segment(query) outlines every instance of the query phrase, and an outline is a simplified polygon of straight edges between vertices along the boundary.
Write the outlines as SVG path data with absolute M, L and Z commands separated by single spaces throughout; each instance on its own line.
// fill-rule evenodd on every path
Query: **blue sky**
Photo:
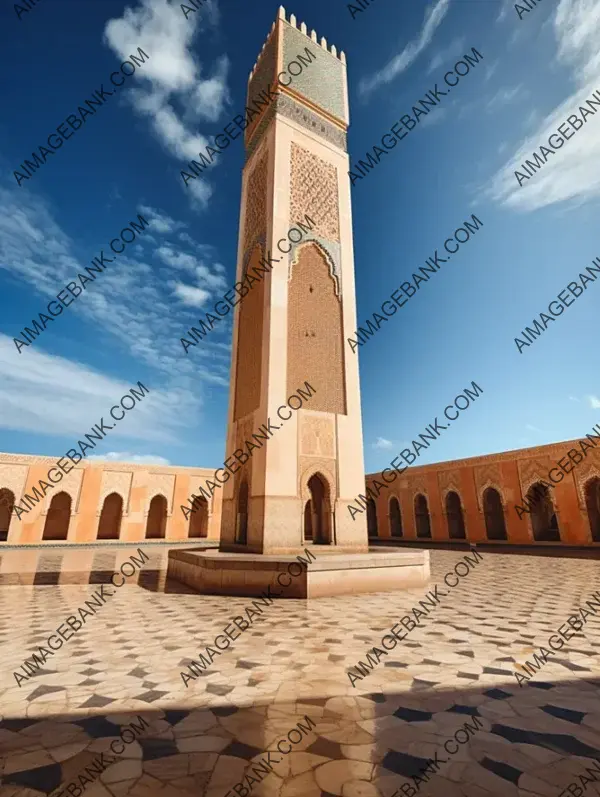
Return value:
M 159 0 L 83 2 L 46 0 L 18 18 L 10 2 L 0 8 L 0 52 L 5 63 L 0 130 L 0 451 L 59 456 L 140 379 L 152 392 L 96 449 L 100 457 L 217 468 L 224 456 L 231 329 L 229 318 L 186 357 L 178 341 L 185 330 L 234 281 L 243 147 L 241 137 L 218 158 L 207 176 L 184 187 L 179 174 L 185 163 L 244 106 L 248 74 L 277 13 L 277 4 L 256 0 L 248 12 L 232 0 L 212 0 L 186 20 L 178 4 Z M 430 117 L 411 133 L 352 191 L 358 317 L 361 324 L 474 212 L 485 225 L 359 352 L 366 470 L 380 469 L 474 380 L 485 392 L 417 462 L 422 464 L 581 437 L 600 420 L 599 356 L 594 354 L 600 287 L 594 284 L 521 355 L 513 340 L 577 274 L 599 256 L 600 120 L 594 117 L 522 188 L 512 172 L 600 85 L 600 0 L 546 0 L 521 18 L 507 0 L 379 0 L 353 18 L 345 2 L 301 0 L 287 10 L 347 54 L 351 117 L 349 144 L 351 163 L 362 157 L 473 46 L 484 58 Z M 30 346 L 18 354 L 12 338 L 140 211 L 152 227 Z M 140 46 L 152 57 L 20 188 L 12 173 L 32 152 Z

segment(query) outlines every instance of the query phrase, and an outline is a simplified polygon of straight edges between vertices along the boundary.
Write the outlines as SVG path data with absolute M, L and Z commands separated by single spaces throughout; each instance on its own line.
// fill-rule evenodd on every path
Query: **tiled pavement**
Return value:
M 600 585 L 600 566 L 593 561 L 484 553 L 484 560 L 374 671 L 353 689 L 346 673 L 427 590 L 275 603 L 229 649 L 216 658 L 208 672 L 185 688 L 179 673 L 250 600 L 196 595 L 184 589 L 155 591 L 160 580 L 123 587 L 19 689 L 12 673 L 98 585 L 7 586 L 0 589 L 0 720 L 1 797 L 45 795 L 74 779 L 118 734 L 118 729 L 142 714 L 151 727 L 82 792 L 88 797 L 224 797 L 255 758 L 274 745 L 307 714 L 317 725 L 250 793 L 272 797 L 389 797 L 436 752 L 448 759 L 440 745 L 473 716 L 485 726 L 417 791 L 418 797 L 557 796 L 573 779 L 600 760 L 600 615 L 593 617 L 526 687 L 520 688 L 512 674 L 515 662 L 525 661 Z M 432 551 L 432 588 L 465 552 Z M 600 782 L 588 784 L 585 797 L 600 797 Z

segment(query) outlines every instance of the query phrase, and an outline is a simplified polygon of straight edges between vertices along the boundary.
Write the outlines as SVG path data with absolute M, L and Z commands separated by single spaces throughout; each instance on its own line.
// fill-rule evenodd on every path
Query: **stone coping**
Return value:
M 234 570 L 279 571 L 287 570 L 288 565 L 298 561 L 298 555 L 304 554 L 304 549 L 296 554 L 279 555 L 227 553 L 229 552 L 193 550 L 169 551 L 169 560 L 176 560 L 199 566 L 206 569 Z M 421 565 L 428 559 L 428 551 L 421 549 L 406 551 L 399 551 L 394 548 L 378 548 L 377 551 L 359 554 L 339 553 L 330 553 L 325 556 L 321 555 L 309 564 L 309 571 L 324 571 L 372 568 L 382 568 Z
M 146 471 L 156 474 L 173 475 L 177 473 L 187 473 L 192 476 L 198 475 L 203 477 L 214 473 L 218 468 L 207 467 L 142 463 L 112 460 L 88 460 L 83 464 L 74 465 L 73 470 L 84 470 L 88 468 L 101 468 L 106 471 L 115 471 L 119 472 L 128 471 Z M 0 464 L 19 465 L 25 465 L 50 464 L 54 463 L 63 456 L 65 452 L 52 456 L 7 452 L 0 452 Z
M 573 543 L 562 541 L 534 541 L 528 540 L 523 542 L 509 539 L 499 540 L 479 540 L 475 542 L 468 539 L 426 539 L 418 540 L 396 537 L 398 538 L 369 538 L 369 545 L 377 548 L 394 543 L 393 551 L 405 546 L 410 547 L 427 544 L 426 550 L 438 546 L 482 548 L 496 548 L 503 547 L 507 548 L 535 550 L 541 548 L 576 549 L 600 549 L 600 541 Z
M 572 440 L 558 441 L 540 445 L 514 449 L 507 451 L 492 452 L 459 459 L 446 460 L 425 465 L 411 466 L 406 470 L 406 479 L 411 475 L 416 475 L 435 473 L 441 473 L 458 470 L 462 468 L 481 466 L 503 462 L 513 462 L 517 464 L 537 458 L 544 461 L 545 466 L 557 457 L 563 456 L 568 447 L 572 447 L 581 440 L 585 438 L 585 433 L 582 437 Z M 381 480 L 382 471 L 365 474 L 366 483 L 377 478 Z
M 121 541 L 117 540 L 95 541 L 89 543 L 64 541 L 56 543 L 52 542 L 42 542 L 11 544 L 0 542 L 0 556 L 4 550 L 38 550 L 55 549 L 70 550 L 77 549 L 108 548 L 149 546 L 167 548 L 175 546 L 202 546 L 208 548 L 218 548 L 219 542 L 215 539 L 207 539 L 204 543 L 200 540 L 195 541 L 185 540 L 179 541 L 142 539 L 138 541 Z

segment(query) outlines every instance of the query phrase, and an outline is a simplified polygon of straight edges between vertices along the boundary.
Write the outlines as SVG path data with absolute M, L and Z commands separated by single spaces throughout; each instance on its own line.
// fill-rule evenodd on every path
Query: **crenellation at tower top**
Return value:
M 283 115 L 312 130 L 346 151 L 346 133 L 349 123 L 349 111 L 346 61 L 345 54 L 323 36 L 319 39 L 317 30 L 309 30 L 304 22 L 299 22 L 294 14 L 287 16 L 284 7 L 280 6 L 275 20 L 262 46 L 248 78 L 246 106 L 256 110 L 245 131 L 246 156 L 248 160 L 262 139 L 275 115 Z
M 280 5 L 276 20 L 272 25 L 268 36 L 263 45 L 256 61 L 250 73 L 248 80 L 251 79 L 262 57 L 266 47 L 270 40 L 275 30 L 277 21 L 280 20 L 291 27 L 297 30 L 309 40 L 316 44 L 339 60 L 346 65 L 346 59 L 344 51 L 338 52 L 337 48 L 334 44 L 329 45 L 325 37 L 322 36 L 319 43 L 317 32 L 313 29 L 309 33 L 306 25 L 303 21 L 298 25 L 296 16 L 292 13 L 286 19 L 286 12 L 284 7 Z

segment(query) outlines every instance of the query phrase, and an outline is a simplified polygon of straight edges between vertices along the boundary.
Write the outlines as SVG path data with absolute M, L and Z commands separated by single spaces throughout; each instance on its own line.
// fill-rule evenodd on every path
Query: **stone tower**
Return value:
M 356 312 L 349 172 L 346 137 L 349 120 L 345 55 L 312 32 L 281 9 L 249 78 L 247 106 L 253 108 L 258 97 L 271 96 L 245 130 L 246 161 L 243 171 L 236 281 L 245 282 L 247 275 L 260 274 L 235 309 L 227 442 L 227 457 L 236 450 L 249 451 L 245 443 L 268 420 L 278 427 L 224 485 L 220 550 L 270 554 L 293 554 L 311 541 L 333 546 L 326 551 L 364 552 L 368 549 L 365 513 L 353 520 L 347 507 L 365 488 L 358 360 L 344 341 L 356 328 Z M 300 387 L 307 396 L 298 411 L 282 410 L 283 421 L 276 412 Z M 270 271 L 260 260 L 272 257 Z

